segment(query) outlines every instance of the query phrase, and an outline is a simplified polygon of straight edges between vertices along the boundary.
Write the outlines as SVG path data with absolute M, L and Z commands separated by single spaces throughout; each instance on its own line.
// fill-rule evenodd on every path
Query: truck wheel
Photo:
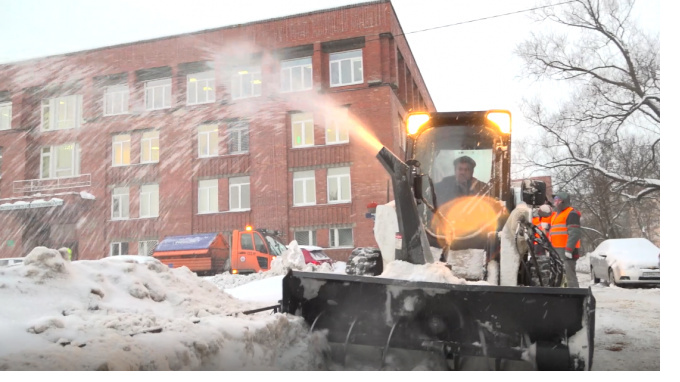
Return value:
M 383 271 L 383 262 L 382 255 L 379 249 L 374 247 L 360 247 L 353 250 L 347 262 L 345 272 L 349 275 L 360 275 L 375 276 L 380 275 Z
M 535 269 L 533 262 L 529 262 L 532 267 L 531 272 L 531 286 L 540 286 L 542 282 L 538 280 L 539 273 L 544 286 L 551 286 L 551 260 L 549 256 L 545 255 L 536 256 L 536 260 L 538 264 L 538 269 Z

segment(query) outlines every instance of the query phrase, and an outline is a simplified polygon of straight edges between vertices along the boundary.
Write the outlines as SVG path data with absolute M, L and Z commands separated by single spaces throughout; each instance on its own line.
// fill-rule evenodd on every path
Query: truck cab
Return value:
M 253 229 L 249 226 L 244 230 L 233 230 L 230 239 L 230 257 L 225 268 L 232 274 L 245 274 L 261 272 L 271 269 L 271 261 L 283 253 L 287 248 L 280 240 L 278 231 L 263 229 Z

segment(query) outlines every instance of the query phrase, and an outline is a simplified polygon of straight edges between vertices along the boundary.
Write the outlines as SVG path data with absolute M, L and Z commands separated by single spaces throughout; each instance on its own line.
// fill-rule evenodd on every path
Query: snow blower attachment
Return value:
M 380 275 L 382 268 L 359 274 L 356 269 L 346 275 L 290 271 L 283 279 L 282 312 L 303 317 L 312 330 L 325 330 L 332 346 L 341 349 L 340 362 L 347 360 L 351 348 L 369 348 L 378 353 L 382 369 L 394 351 L 424 352 L 441 358 L 448 367 L 455 370 L 522 369 L 545 370 L 591 370 L 593 356 L 595 301 L 590 289 L 559 288 L 562 271 L 561 261 L 554 251 L 548 251 L 548 276 L 535 279 L 530 273 L 540 268 L 531 246 L 524 245 L 540 233 L 531 224 L 531 211 L 526 205 L 516 206 L 510 182 L 510 112 L 492 110 L 476 112 L 414 114 L 407 117 L 408 137 L 405 162 L 383 147 L 376 156 L 392 179 L 396 217 L 395 245 L 369 251 L 375 255 L 392 250 L 378 260 L 384 262 L 398 260 L 418 265 L 440 261 L 450 265 L 460 259 L 461 253 L 472 250 L 486 257 L 481 279 L 470 278 L 459 284 L 403 280 Z M 522 202 L 529 204 L 538 203 L 541 190 L 522 188 Z M 544 234 L 537 242 L 552 248 Z
M 282 311 L 303 317 L 312 330 L 327 330 L 328 341 L 339 345 L 343 348 L 342 363 L 349 346 L 362 345 L 377 347 L 381 352 L 381 369 L 391 349 L 402 349 L 434 352 L 442 357 L 452 369 L 503 369 L 517 366 L 512 361 L 521 361 L 523 369 L 548 370 L 589 370 L 592 362 L 595 301 L 589 289 L 569 288 L 513 287 L 416 282 L 387 278 L 291 271 L 283 279 Z M 479 366 L 479 357 L 485 360 Z

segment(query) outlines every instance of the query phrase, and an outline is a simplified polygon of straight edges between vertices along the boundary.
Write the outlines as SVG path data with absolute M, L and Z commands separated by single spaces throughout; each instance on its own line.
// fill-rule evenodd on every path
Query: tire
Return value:
M 590 268 L 590 272 L 591 280 L 592 280 L 594 284 L 596 284 L 600 283 L 600 279 L 596 277 L 595 276 L 594 271 L 592 265 Z
M 614 273 L 612 269 L 610 267 L 608 274 L 608 280 L 609 286 L 617 286 L 615 279 Z
M 536 256 L 536 260 L 538 264 L 538 272 L 541 276 L 541 280 L 543 281 L 543 286 L 550 286 L 551 274 L 551 261 L 550 257 L 545 255 Z M 538 278 L 537 272 L 533 263 L 534 262 L 530 262 L 531 268 L 531 286 L 540 286 L 541 284 Z
M 349 275 L 365 276 L 375 276 L 380 275 L 383 271 L 383 262 L 382 255 L 379 249 L 374 247 L 360 247 L 353 250 L 346 264 L 345 273 Z

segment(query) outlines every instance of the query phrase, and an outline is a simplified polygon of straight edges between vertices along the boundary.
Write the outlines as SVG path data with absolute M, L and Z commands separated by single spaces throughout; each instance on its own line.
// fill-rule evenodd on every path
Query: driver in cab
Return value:
M 453 163 L 455 172 L 453 176 L 444 177 L 437 185 L 436 190 L 437 198 L 442 204 L 456 197 L 474 195 L 480 193 L 488 185 L 473 176 L 476 163 L 470 156 L 462 156 L 455 159 Z

